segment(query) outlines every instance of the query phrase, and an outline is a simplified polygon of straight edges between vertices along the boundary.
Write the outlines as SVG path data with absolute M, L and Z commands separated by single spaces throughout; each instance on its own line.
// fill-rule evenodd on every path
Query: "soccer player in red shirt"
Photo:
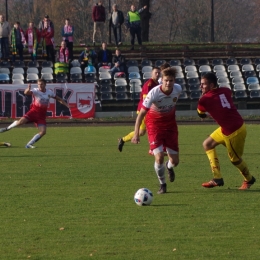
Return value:
M 170 182 L 173 182 L 175 178 L 173 167 L 178 165 L 179 161 L 178 132 L 177 123 L 176 124 L 175 113 L 176 108 L 175 106 L 182 89 L 180 85 L 174 84 L 175 80 L 176 70 L 172 68 L 168 68 L 162 71 L 162 85 L 153 88 L 148 94 L 142 104 L 141 109 L 136 120 L 134 136 L 132 139 L 132 143 L 138 144 L 140 141 L 139 133 L 141 124 L 144 116 L 147 129 L 148 137 L 150 148 L 153 152 L 155 159 L 154 167 L 161 187 L 157 193 L 159 194 L 166 193 L 165 168 L 167 169 Z M 164 167 L 164 147 L 166 148 L 167 154 L 169 159 Z
M 140 94 L 140 100 L 138 104 L 137 113 L 138 114 L 141 108 L 143 101 L 151 89 L 152 89 L 156 86 L 159 85 L 158 80 L 160 76 L 160 70 L 158 67 L 154 67 L 152 71 L 152 78 L 145 82 L 145 83 L 142 88 L 142 90 Z M 126 136 L 119 139 L 118 142 L 118 149 L 121 153 L 125 142 L 131 141 L 134 135 L 134 130 L 127 135 Z M 140 136 L 141 136 L 145 135 L 146 131 L 146 128 L 144 120 L 143 120 L 141 125 L 140 126 L 140 133 L 139 131 Z
M 237 168 L 244 178 L 242 185 L 239 189 L 243 190 L 248 189 L 253 185 L 256 180 L 250 173 L 246 163 L 242 158 L 246 136 L 246 127 L 244 121 L 232 101 L 232 93 L 230 89 L 223 87 L 219 88 L 217 85 L 217 76 L 213 73 L 206 73 L 201 80 L 201 88 L 203 96 L 199 100 L 197 109 L 199 117 L 203 118 L 207 117 L 206 111 L 218 123 L 220 127 L 213 132 L 209 137 L 204 140 L 203 145 L 205 151 L 208 157 L 213 175 L 213 179 L 208 182 L 202 184 L 203 187 L 208 188 L 212 188 L 216 186 L 223 186 L 224 182 L 221 174 L 219 162 L 215 147 L 220 144 L 224 145 L 227 149 L 228 155 L 231 162 Z
M 46 114 L 49 103 L 50 98 L 56 99 L 59 102 L 69 108 L 69 105 L 61 98 L 55 95 L 55 93 L 51 90 L 46 88 L 46 81 L 43 79 L 38 79 L 38 88 L 31 89 L 31 85 L 30 83 L 23 93 L 26 95 L 33 95 L 33 101 L 30 110 L 22 117 L 18 120 L 14 121 L 11 125 L 6 128 L 0 129 L 0 134 L 7 131 L 17 126 L 25 124 L 28 122 L 33 122 L 38 126 L 39 133 L 34 136 L 27 144 L 24 148 L 36 148 L 32 145 L 36 142 L 46 134 Z

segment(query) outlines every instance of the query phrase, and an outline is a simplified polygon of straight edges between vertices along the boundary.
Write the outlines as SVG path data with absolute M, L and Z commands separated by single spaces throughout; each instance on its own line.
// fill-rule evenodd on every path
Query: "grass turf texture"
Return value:
M 1 184 L 0 259 L 64 259 L 222 259 L 258 259 L 260 251 L 259 240 L 260 229 L 259 214 L 259 186 L 258 182 L 247 191 L 237 191 L 243 179 L 235 168 L 228 160 L 225 149 L 221 146 L 217 149 L 226 186 L 209 189 L 201 188 L 201 183 L 212 178 L 208 160 L 202 148 L 201 142 L 217 127 L 204 125 L 194 126 L 179 126 L 180 144 L 180 164 L 176 169 L 176 179 L 174 183 L 168 183 L 168 194 L 157 195 L 158 183 L 153 167 L 154 161 L 153 157 L 148 155 L 147 137 L 143 137 L 139 145 L 126 143 L 121 154 L 117 149 L 117 138 L 128 133 L 134 127 L 49 127 L 47 135 L 36 144 L 37 149 L 24 149 L 25 144 L 36 132 L 35 128 L 20 128 L 1 134 L 1 141 L 9 141 L 14 145 L 10 148 L 1 148 L 1 171 L 0 180 Z M 258 168 L 260 125 L 247 125 L 248 133 L 244 158 L 247 162 L 253 175 L 259 180 Z M 135 205 L 133 198 L 135 191 L 145 186 L 153 191 L 154 199 L 151 206 L 141 207 Z

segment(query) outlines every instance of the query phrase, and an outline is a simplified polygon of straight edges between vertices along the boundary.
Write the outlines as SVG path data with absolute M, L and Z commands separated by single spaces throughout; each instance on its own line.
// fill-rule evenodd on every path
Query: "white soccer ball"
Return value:
M 142 188 L 140 189 L 136 192 L 134 196 L 134 200 L 137 205 L 142 206 L 150 205 L 152 203 L 153 199 L 153 194 L 149 189 L 145 188 Z

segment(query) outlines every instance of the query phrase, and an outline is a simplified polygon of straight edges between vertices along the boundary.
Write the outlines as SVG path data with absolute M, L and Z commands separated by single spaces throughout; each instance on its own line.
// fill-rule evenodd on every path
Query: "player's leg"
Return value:
M 0 146 L 10 147 L 12 145 L 10 143 L 4 142 L 0 142 Z
M 220 127 L 214 131 L 209 137 L 205 139 L 203 143 L 203 147 L 209 160 L 211 168 L 213 175 L 213 179 L 208 182 L 202 184 L 202 186 L 208 188 L 212 188 L 216 186 L 223 186 L 224 182 L 221 174 L 219 161 L 215 147 L 220 144 L 226 145 L 225 144 L 222 133 Z
M 121 153 L 123 148 L 123 147 L 125 143 L 126 142 L 127 142 L 131 141 L 134 136 L 134 131 L 131 132 L 125 136 L 119 139 L 118 140 L 118 149 Z M 141 125 L 140 124 L 139 136 L 141 136 L 145 135 L 146 131 L 145 119 L 143 119 Z
M 2 133 L 10 130 L 15 127 L 20 125 L 25 124 L 29 121 L 27 118 L 23 117 L 18 120 L 15 120 L 12 124 L 5 128 L 0 129 L 0 133 Z
M 166 181 L 165 176 L 165 171 L 164 158 L 164 154 L 163 147 L 162 145 L 154 149 L 152 149 L 154 154 L 155 159 L 154 168 L 158 179 L 160 184 L 160 188 L 158 192 L 156 193 L 161 194 L 166 193 L 167 189 Z
M 33 137 L 27 144 L 25 147 L 28 148 L 35 148 L 35 146 L 33 146 L 33 144 L 41 139 L 46 133 L 46 124 L 38 124 L 38 127 L 39 133 L 38 133 L 34 136 Z
M 243 177 L 244 181 L 242 185 L 239 189 L 248 189 L 254 184 L 255 180 L 255 178 L 251 175 L 247 165 L 245 161 L 242 158 L 246 136 L 246 126 L 244 125 L 232 135 L 225 139 L 227 149 L 229 158 L 232 163 L 239 171 Z

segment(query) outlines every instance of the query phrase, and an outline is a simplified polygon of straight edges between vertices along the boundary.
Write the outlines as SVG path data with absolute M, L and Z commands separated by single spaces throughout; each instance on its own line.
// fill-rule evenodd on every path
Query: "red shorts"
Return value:
M 149 131 L 148 129 L 148 139 L 150 147 L 151 151 L 152 150 L 162 145 L 165 147 L 167 147 L 177 152 L 179 151 L 178 140 L 178 130 L 176 129 L 173 130 L 163 131 L 164 130 L 154 131 Z
M 39 112 L 32 109 L 33 110 L 30 110 L 23 116 L 30 121 L 35 123 L 37 126 L 40 125 L 46 125 L 46 114 L 40 113 Z

